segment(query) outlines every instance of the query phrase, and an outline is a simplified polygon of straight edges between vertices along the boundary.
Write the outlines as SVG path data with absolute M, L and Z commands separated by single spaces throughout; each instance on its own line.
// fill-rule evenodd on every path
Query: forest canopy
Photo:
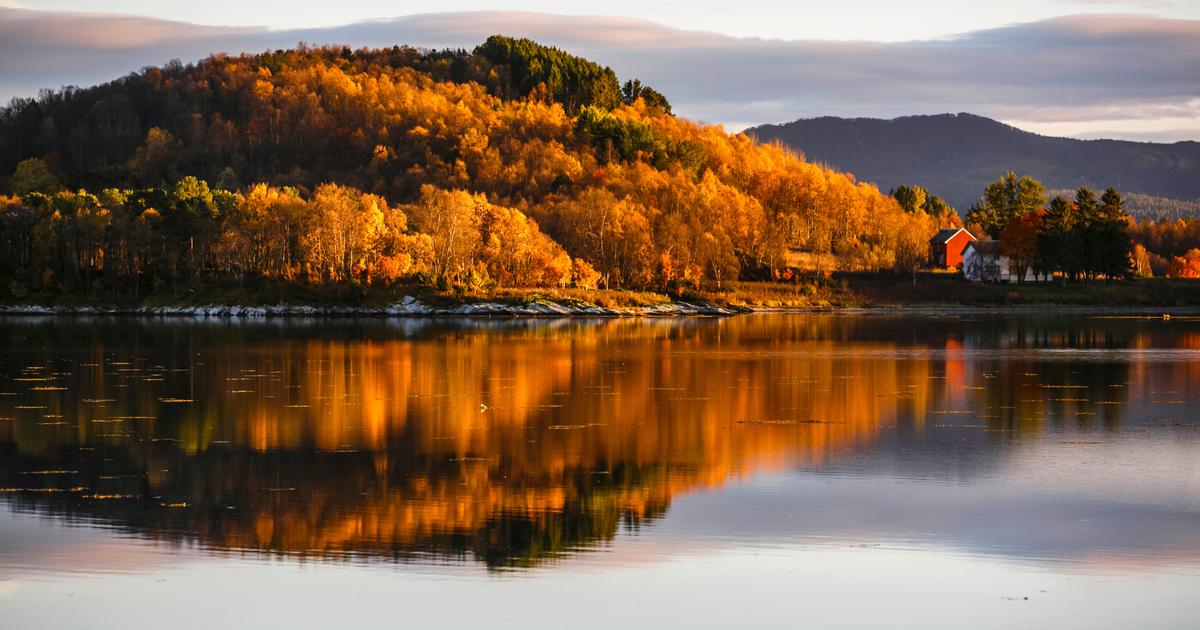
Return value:
M 674 117 L 666 97 L 633 78 L 622 84 L 611 69 L 534 42 L 494 36 L 474 50 L 299 48 L 243 56 L 214 55 L 195 64 L 152 67 L 95 88 L 48 91 L 0 110 L 0 169 L 13 196 L 0 203 L 0 239 L 13 255 L 3 265 L 8 292 L 47 291 L 130 294 L 213 279 L 375 285 L 416 280 L 446 286 L 598 286 L 665 290 L 771 277 L 784 268 L 789 250 L 834 256 L 840 269 L 911 269 L 922 262 L 929 235 L 958 218 L 941 207 L 903 207 L 893 198 L 846 175 L 807 162 L 787 149 Z

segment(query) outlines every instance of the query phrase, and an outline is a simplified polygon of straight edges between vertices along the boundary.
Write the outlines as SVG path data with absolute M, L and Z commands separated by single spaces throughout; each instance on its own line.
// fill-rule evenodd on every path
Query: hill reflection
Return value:
M 523 322 L 327 322 L 243 325 L 100 320 L 70 324 L 45 320 L 11 321 L 0 358 L 0 485 L 14 508 L 81 522 L 98 523 L 164 541 L 198 543 L 209 548 L 334 558 L 473 559 L 492 567 L 527 566 L 600 545 L 662 517 L 679 494 L 719 486 L 759 471 L 830 466 L 849 454 L 880 453 L 895 465 L 905 443 L 931 443 L 946 454 L 907 459 L 920 475 L 971 475 L 1001 464 L 1020 436 L 1037 436 L 1050 425 L 1105 432 L 1120 427 L 1127 409 L 1182 404 L 1187 378 L 1200 379 L 1196 365 L 1169 373 L 1184 384 L 1143 379 L 1152 362 L 1177 360 L 1157 347 L 1200 348 L 1200 337 L 1154 339 L 1163 333 L 1136 320 L 1110 320 L 1081 330 L 1072 320 L 946 320 L 819 316 L 753 316 L 726 320 Z M 963 467 L 954 445 L 968 441 L 985 443 Z M 1063 348 L 1086 356 L 1059 357 Z

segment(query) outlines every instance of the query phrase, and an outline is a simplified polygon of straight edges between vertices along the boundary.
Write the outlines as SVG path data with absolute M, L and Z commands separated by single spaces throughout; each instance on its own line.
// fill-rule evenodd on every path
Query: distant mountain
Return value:
M 1009 170 L 1036 177 L 1050 189 L 1073 189 L 1084 185 L 1096 188 L 1113 186 L 1122 191 L 1181 200 L 1200 200 L 1200 143 L 1191 141 L 1170 144 L 1107 140 L 1084 140 L 1036 135 L 981 116 L 963 113 L 881 119 L 823 117 L 751 128 L 746 131 L 764 141 L 777 140 L 805 154 L 810 161 L 821 162 L 877 184 L 884 192 L 901 184 L 919 184 L 949 201 L 962 212 L 978 199 L 986 183 Z

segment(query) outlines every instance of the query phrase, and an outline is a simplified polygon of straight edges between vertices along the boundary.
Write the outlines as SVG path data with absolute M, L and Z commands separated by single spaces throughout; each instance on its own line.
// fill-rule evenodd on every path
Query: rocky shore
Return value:
M 398 302 L 381 306 L 312 305 L 286 304 L 259 306 L 221 305 L 181 306 L 177 305 L 120 307 L 114 306 L 64 306 L 18 305 L 0 306 L 0 315 L 32 316 L 79 315 L 118 315 L 207 318 L 258 318 L 299 316 L 304 317 L 621 317 L 727 316 L 750 311 L 741 308 L 708 304 L 673 302 L 653 305 L 610 308 L 587 304 L 567 304 L 544 301 L 524 303 L 476 302 L 444 306 L 431 305 L 407 295 Z

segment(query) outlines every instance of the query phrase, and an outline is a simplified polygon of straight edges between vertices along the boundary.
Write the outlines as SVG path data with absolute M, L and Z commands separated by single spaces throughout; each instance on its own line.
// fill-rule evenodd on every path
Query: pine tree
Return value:
M 1133 270 L 1131 256 L 1132 242 L 1128 233 L 1129 215 L 1124 212 L 1124 202 L 1119 192 L 1113 187 L 1105 190 L 1101 198 L 1101 204 L 1098 210 L 1098 224 L 1096 230 L 1099 254 L 1099 263 L 1097 271 L 1101 274 L 1110 278 L 1129 276 Z

